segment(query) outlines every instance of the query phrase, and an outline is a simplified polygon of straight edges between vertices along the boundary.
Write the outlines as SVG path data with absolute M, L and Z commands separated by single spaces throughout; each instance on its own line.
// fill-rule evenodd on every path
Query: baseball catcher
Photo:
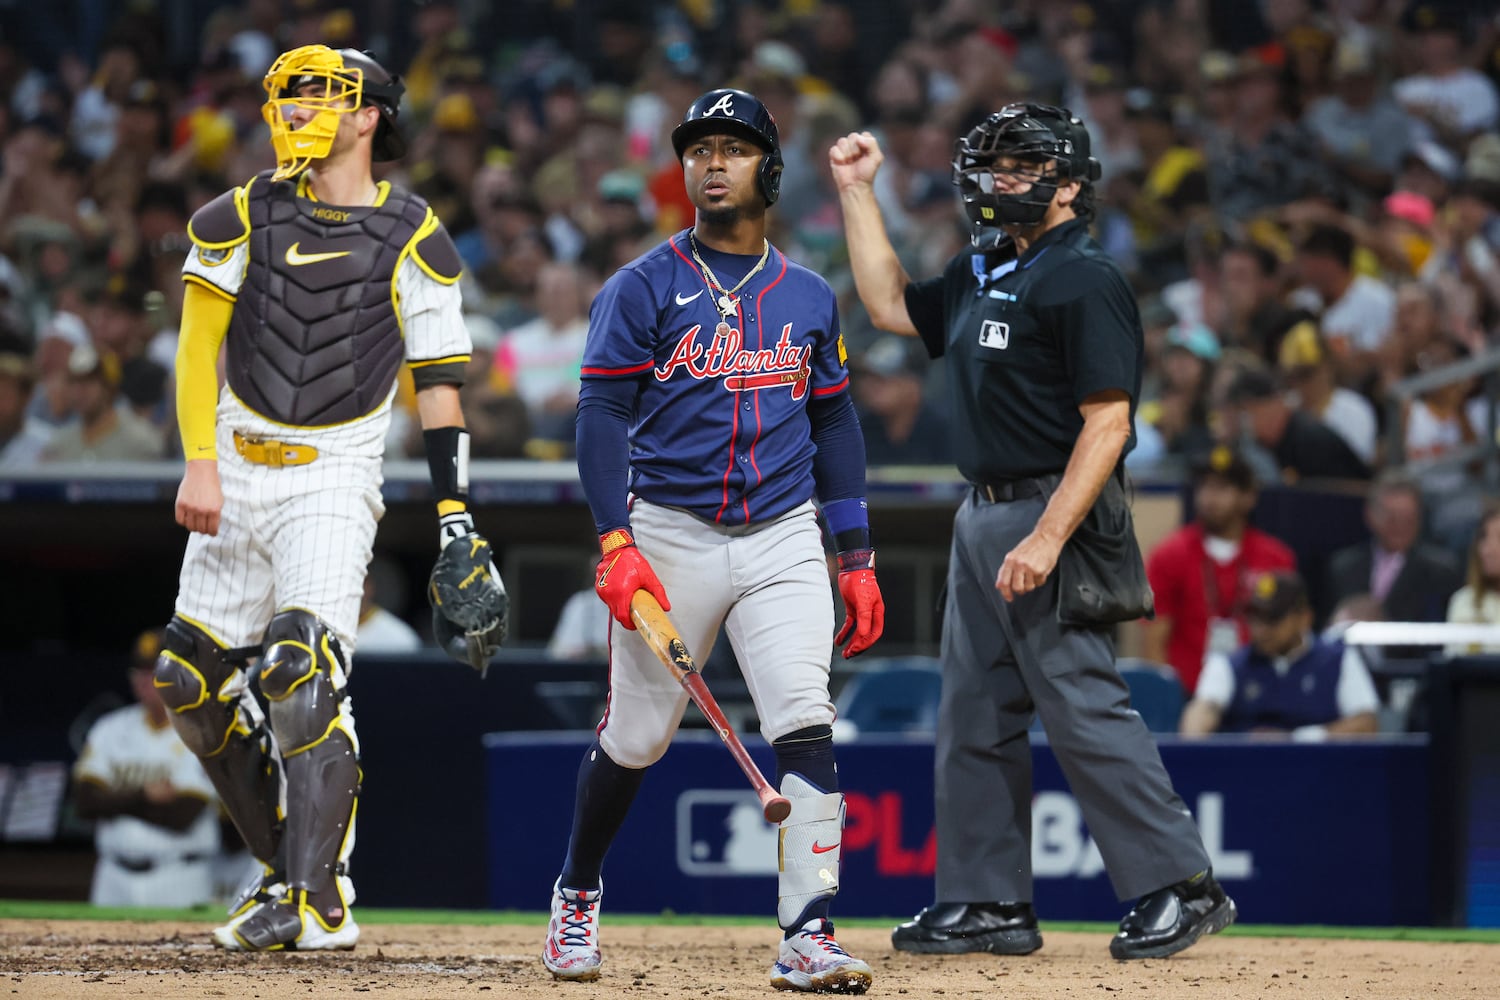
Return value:
M 362 772 L 349 688 L 362 587 L 381 515 L 382 457 L 400 368 L 410 369 L 437 505 L 442 555 L 431 588 L 442 642 L 457 658 L 481 668 L 504 633 L 506 598 L 485 542 L 467 509 L 468 438 L 459 395 L 471 349 L 458 288 L 462 261 L 441 221 L 421 198 L 372 174 L 371 162 L 398 159 L 407 147 L 397 124 L 404 84 L 367 53 L 308 44 L 280 55 L 264 76 L 266 120 L 278 164 L 212 200 L 192 215 L 177 366 L 177 412 L 186 464 L 176 503 L 176 520 L 190 531 L 177 598 L 153 679 L 183 743 L 195 753 L 264 874 L 231 909 L 231 920 L 214 931 L 215 943 L 234 951 L 329 950 L 354 948 L 359 936 L 350 866 Z M 215 368 L 222 356 L 226 382 L 221 392 Z

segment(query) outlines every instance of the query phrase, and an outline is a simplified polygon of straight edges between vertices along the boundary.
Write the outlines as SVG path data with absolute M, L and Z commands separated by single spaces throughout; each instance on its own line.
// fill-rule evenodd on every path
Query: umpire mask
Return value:
M 975 246 L 991 239 L 995 226 L 1032 226 L 1042 221 L 1060 183 L 1075 179 L 1086 185 L 1099 176 L 1099 163 L 1088 155 L 1087 132 L 1070 112 L 1044 105 L 1012 104 L 989 116 L 955 143 L 951 179 L 959 191 L 972 227 Z M 996 183 L 995 166 L 1004 157 L 1015 174 L 1032 180 L 1025 190 L 1003 194 Z
M 261 111 L 269 127 L 278 165 L 274 179 L 293 177 L 314 162 L 329 155 L 341 116 L 365 106 L 375 106 L 381 115 L 372 146 L 372 160 L 393 160 L 404 154 L 407 145 L 396 126 L 400 100 L 405 88 L 400 78 L 387 72 L 370 54 L 350 49 L 334 50 L 318 43 L 284 52 L 271 66 L 262 82 L 269 97 Z M 312 116 L 300 126 L 293 125 L 292 114 L 294 107 L 312 111 Z

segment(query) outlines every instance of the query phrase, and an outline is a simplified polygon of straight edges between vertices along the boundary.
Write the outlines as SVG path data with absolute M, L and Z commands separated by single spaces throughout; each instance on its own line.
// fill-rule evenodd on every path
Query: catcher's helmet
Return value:
M 956 142 L 952 164 L 952 182 L 958 187 L 978 239 L 980 230 L 1006 224 L 1033 225 L 1042 220 L 1060 182 L 1075 180 L 1087 187 L 1100 176 L 1100 163 L 1090 156 L 1090 138 L 1082 121 L 1066 109 L 1037 104 L 1012 104 L 992 114 Z M 1055 164 L 1054 171 L 1034 181 L 1028 191 L 1012 194 L 999 193 L 994 183 L 993 164 L 1002 156 L 1044 167 Z
M 697 98 L 688 109 L 681 123 L 674 128 L 671 138 L 677 157 L 681 159 L 689 143 L 706 135 L 725 133 L 739 135 L 754 142 L 766 151 L 758 170 L 758 184 L 768 206 L 775 203 L 779 195 L 783 161 L 777 127 L 773 116 L 760 100 L 742 90 L 724 88 L 710 91 Z
M 272 142 L 278 158 L 277 178 L 291 177 L 306 168 L 312 161 L 327 156 L 338 127 L 338 116 L 358 107 L 373 106 L 380 112 L 380 123 L 373 138 L 372 159 L 379 162 L 397 159 L 405 154 L 407 145 L 397 126 L 400 102 L 406 88 L 400 77 L 387 72 L 370 53 L 351 49 L 334 50 L 322 45 L 306 45 L 282 54 L 271 66 L 262 82 L 269 98 L 261 110 L 272 132 Z M 312 119 L 293 130 L 286 112 L 295 104 L 317 111 Z M 298 91 L 309 84 L 323 84 L 323 92 L 304 96 Z

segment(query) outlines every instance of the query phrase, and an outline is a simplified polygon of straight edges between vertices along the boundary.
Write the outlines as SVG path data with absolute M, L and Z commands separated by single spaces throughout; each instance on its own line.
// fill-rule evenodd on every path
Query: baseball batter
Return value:
M 347 949 L 358 940 L 348 868 L 361 774 L 348 683 L 362 587 L 381 507 L 382 455 L 399 366 L 412 370 L 440 516 L 440 544 L 489 560 L 466 507 L 467 439 L 458 394 L 470 347 L 457 289 L 460 261 L 447 232 L 422 199 L 371 176 L 371 161 L 398 158 L 406 147 L 396 125 L 403 85 L 366 53 L 310 45 L 282 54 L 265 76 L 267 118 L 279 164 L 199 209 L 188 226 L 195 247 L 184 264 L 186 291 L 178 361 L 178 418 L 187 465 L 176 503 L 177 520 L 191 531 L 156 681 L 183 742 L 197 754 L 265 877 L 238 902 L 214 940 L 231 950 Z M 472 644 L 497 644 L 504 627 L 504 592 L 490 562 L 487 577 L 469 589 L 487 594 L 494 620 L 439 631 L 439 640 L 455 639 L 461 659 Z M 249 688 L 245 661 L 259 655 L 258 686 L 270 705 L 267 720 Z M 220 392 L 214 371 L 222 343 L 226 384 Z
M 827 913 L 838 884 L 843 805 L 835 769 L 828 684 L 833 608 L 814 495 L 837 545 L 847 621 L 835 640 L 849 657 L 869 647 L 882 632 L 884 609 L 875 578 L 864 496 L 864 450 L 852 402 L 834 295 L 824 279 L 791 262 L 766 241 L 766 210 L 778 197 L 782 165 L 775 121 L 759 100 L 742 91 L 719 89 L 698 97 L 672 135 L 697 221 L 613 275 L 593 304 L 583 361 L 577 432 L 579 471 L 602 541 L 595 589 L 612 613 L 609 700 L 597 737 L 581 764 L 569 852 L 554 890 L 543 962 L 559 979 L 594 980 L 601 969 L 598 927 L 602 861 L 648 766 L 664 755 L 689 698 L 634 630 L 628 601 L 641 588 L 660 600 L 693 652 L 706 654 L 723 624 L 776 757 L 778 787 L 794 806 L 780 829 L 778 922 L 785 933 L 770 978 L 777 989 L 863 991 L 871 982 L 871 968 L 838 946 Z

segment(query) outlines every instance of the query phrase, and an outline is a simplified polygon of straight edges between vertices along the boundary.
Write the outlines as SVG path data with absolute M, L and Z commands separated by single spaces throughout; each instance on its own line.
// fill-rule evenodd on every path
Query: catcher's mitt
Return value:
M 483 675 L 490 659 L 503 642 L 507 626 L 508 596 L 493 562 L 491 545 L 482 536 L 472 533 L 453 540 L 443 549 L 433 569 L 428 588 L 429 601 L 433 609 L 435 639 L 451 657 L 473 667 Z

